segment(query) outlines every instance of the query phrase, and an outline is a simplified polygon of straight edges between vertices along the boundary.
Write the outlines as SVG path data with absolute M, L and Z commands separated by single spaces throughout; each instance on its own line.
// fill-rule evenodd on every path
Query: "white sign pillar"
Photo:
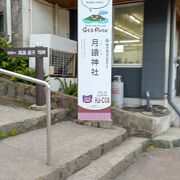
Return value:
M 112 51 L 112 0 L 78 0 L 78 120 L 83 121 L 111 121 L 111 73 Z

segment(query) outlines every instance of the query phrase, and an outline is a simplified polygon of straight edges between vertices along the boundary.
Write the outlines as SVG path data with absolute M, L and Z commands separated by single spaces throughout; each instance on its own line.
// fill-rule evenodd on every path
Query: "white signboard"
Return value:
M 110 121 L 111 119 L 111 73 L 112 51 L 112 0 L 78 0 L 78 120 Z

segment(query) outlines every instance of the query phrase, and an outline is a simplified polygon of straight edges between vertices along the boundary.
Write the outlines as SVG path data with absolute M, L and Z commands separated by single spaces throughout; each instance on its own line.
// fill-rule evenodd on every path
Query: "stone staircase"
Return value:
M 148 139 L 138 138 L 133 137 L 128 139 L 124 142 L 118 147 L 115 148 L 111 151 L 93 162 L 89 165 L 78 172 L 74 174 L 67 178 L 67 180 L 110 180 L 115 178 L 123 171 L 133 163 L 134 163 L 141 154 L 143 150 L 143 147 L 145 147 Z
M 28 131 L 44 127 L 46 126 L 46 113 L 43 111 L 37 111 L 22 107 L 10 105 L 9 104 L 7 105 L 0 105 L 0 136 L 3 137 L 7 137 L 10 135 L 15 135 L 27 132 Z M 55 123 L 70 119 L 69 114 L 68 116 L 69 110 L 67 109 L 55 109 L 51 111 L 52 123 Z
M 12 105 L 1 102 L 0 109 L 0 172 L 0 179 L 5 180 L 65 180 L 63 179 L 72 180 L 109 180 L 113 179 L 134 162 L 135 162 L 148 143 L 148 139 L 143 138 L 129 137 L 127 131 L 123 128 L 115 126 L 110 129 L 97 128 L 79 125 L 77 123 L 70 121 L 72 118 L 68 109 L 56 109 L 52 110 L 52 123 L 54 124 L 52 127 L 52 147 L 51 166 L 46 166 L 46 116 L 45 112 L 32 110 L 18 106 L 10 106 Z
M 5 179 L 12 180 L 33 180 L 37 179 L 52 180 L 60 180 L 65 179 L 70 180 L 79 179 L 87 180 L 91 179 L 96 180 L 110 180 L 114 178 L 130 165 L 138 158 L 148 142 L 148 140 L 144 138 L 136 138 L 134 137 L 128 138 L 126 130 L 118 127 L 114 127 L 111 129 L 105 129 L 83 126 L 77 124 L 69 121 L 58 123 L 52 126 L 52 150 L 53 148 L 51 164 L 50 166 L 46 166 L 46 128 L 39 129 L 5 139 L 0 142 L 0 179 L 7 180 Z

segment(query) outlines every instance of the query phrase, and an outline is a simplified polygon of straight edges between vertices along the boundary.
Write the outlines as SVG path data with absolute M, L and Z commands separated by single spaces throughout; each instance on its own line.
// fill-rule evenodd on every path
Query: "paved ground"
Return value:
M 9 100 L 11 99 L 0 98 L 0 126 L 2 126 L 8 124 L 17 122 L 26 120 L 27 119 L 37 118 L 40 117 L 45 114 L 44 112 L 31 110 L 27 108 L 30 105 L 21 102 L 15 101 Z
M 116 180 L 180 180 L 180 148 L 177 148 L 169 150 L 161 149 L 155 149 L 153 150 L 149 153 L 144 153 L 142 157 L 134 164 L 131 166 L 119 176 Z
M 7 124 L 13 123 L 26 120 L 27 119 L 37 118 L 40 117 L 45 114 L 46 113 L 44 113 L 40 111 L 28 110 L 28 109 L 13 107 L 8 106 L 0 105 L 0 126 Z

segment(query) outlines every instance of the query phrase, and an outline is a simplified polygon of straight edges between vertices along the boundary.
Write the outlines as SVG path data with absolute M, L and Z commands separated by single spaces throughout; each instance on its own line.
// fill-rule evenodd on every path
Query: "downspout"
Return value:
M 176 26 L 176 0 L 172 0 L 170 1 L 171 3 L 171 21 L 170 26 L 171 24 L 170 31 L 170 50 L 169 67 L 169 75 L 168 82 L 169 80 L 168 85 L 168 101 L 169 103 L 179 116 L 180 118 L 180 111 L 173 100 L 173 69 L 175 58 L 175 42 Z
M 12 22 L 11 7 L 11 0 L 6 0 L 6 8 L 7 22 L 7 33 L 8 39 L 7 43 L 10 44 L 12 41 Z
M 55 4 L 54 9 L 54 32 L 56 36 L 58 33 L 58 4 Z
M 29 14 L 30 28 L 30 34 L 32 34 L 32 0 L 29 0 Z

